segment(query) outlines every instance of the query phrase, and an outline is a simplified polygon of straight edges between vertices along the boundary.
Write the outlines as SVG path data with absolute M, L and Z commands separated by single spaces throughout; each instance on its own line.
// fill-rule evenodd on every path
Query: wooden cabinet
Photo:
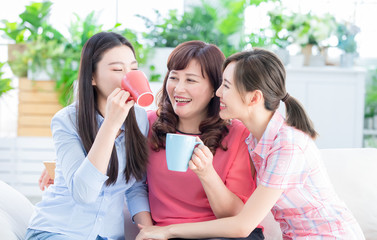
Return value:
M 18 125 L 17 136 L 51 136 L 50 124 L 51 120 L 55 113 L 63 107 L 58 102 L 58 95 L 55 90 L 55 81 L 33 81 L 26 78 L 19 78 L 19 95 L 18 118 Z

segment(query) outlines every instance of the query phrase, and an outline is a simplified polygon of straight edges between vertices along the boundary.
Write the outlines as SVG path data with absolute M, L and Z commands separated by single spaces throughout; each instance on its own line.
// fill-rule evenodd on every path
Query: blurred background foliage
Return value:
M 119 22 L 109 29 L 104 29 L 102 24 L 97 23 L 97 14 L 92 12 L 82 19 L 75 13 L 75 20 L 71 22 L 68 28 L 69 34 L 64 36 L 49 23 L 49 18 L 52 2 L 48 1 L 36 2 L 31 2 L 19 16 L 19 21 L 10 22 L 5 19 L 1 21 L 2 25 L 0 29 L 12 44 L 18 45 L 18 49 L 10 51 L 8 63 L 14 74 L 20 77 L 26 76 L 27 70 L 34 71 L 46 70 L 49 76 L 56 81 L 56 90 L 59 94 L 59 101 L 64 107 L 73 101 L 73 87 L 78 75 L 81 50 L 86 41 L 94 34 L 101 31 L 114 31 L 121 34 L 131 41 L 135 48 L 140 67 L 145 64 L 149 54 L 153 48 L 164 47 L 174 47 L 183 42 L 191 40 L 200 40 L 215 44 L 228 56 L 243 49 L 253 47 L 262 47 L 272 49 L 285 49 L 290 45 L 295 44 L 301 47 L 310 44 L 323 48 L 331 46 L 329 39 L 334 37 L 339 40 L 332 45 L 346 52 L 358 52 L 355 37 L 359 30 L 356 26 L 346 22 L 339 22 L 330 15 L 319 16 L 312 14 L 303 14 L 289 11 L 283 7 L 279 0 L 222 0 L 209 2 L 202 0 L 201 4 L 188 7 L 183 14 L 179 14 L 177 10 L 171 10 L 166 16 L 162 16 L 160 12 L 155 10 L 155 21 L 146 16 L 137 15 L 144 21 L 147 30 L 143 32 L 123 28 Z M 266 2 L 273 3 L 274 8 L 268 12 L 269 25 L 247 34 L 245 32 L 245 9 L 250 6 L 257 6 Z M 157 81 L 160 76 L 151 77 Z M 153 64 L 150 69 L 154 68 Z

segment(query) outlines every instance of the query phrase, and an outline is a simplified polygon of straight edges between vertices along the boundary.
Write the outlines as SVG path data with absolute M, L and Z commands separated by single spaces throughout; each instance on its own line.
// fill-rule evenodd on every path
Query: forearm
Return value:
M 217 218 L 229 217 L 237 214 L 241 211 L 244 204 L 241 199 L 227 188 L 215 170 L 214 169 L 208 173 L 205 177 L 200 177 L 201 182 L 208 199 L 213 212 Z
M 260 223 L 268 213 L 282 194 L 283 190 L 268 188 L 261 186 L 259 186 L 246 203 L 238 215 L 206 222 L 182 224 L 167 226 L 168 237 L 185 238 L 200 238 L 223 237 L 228 237 L 232 238 L 239 237 L 247 237 Z
M 88 159 L 101 173 L 106 174 L 111 154 L 114 146 L 114 142 L 116 137 L 116 135 L 119 130 L 108 124 L 107 125 L 106 118 L 99 130 L 92 146 L 88 154 Z
M 142 212 L 140 212 L 133 217 L 135 224 L 140 224 L 146 226 L 152 226 L 153 224 L 150 212 L 144 211 Z
M 250 233 L 244 233 L 243 226 L 238 223 L 237 216 L 233 216 L 235 217 L 230 217 L 204 222 L 172 225 L 164 227 L 168 233 L 167 238 L 183 238 L 187 239 L 210 238 L 215 238 L 219 237 L 230 238 L 240 238 L 247 237 Z

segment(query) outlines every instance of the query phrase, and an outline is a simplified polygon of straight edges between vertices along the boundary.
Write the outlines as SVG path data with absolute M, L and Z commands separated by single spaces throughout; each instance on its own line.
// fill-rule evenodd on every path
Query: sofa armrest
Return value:
M 9 240 L 18 239 L 20 240 L 24 238 L 29 221 L 34 209 L 34 207 L 28 199 L 16 190 L 7 184 L 0 180 L 0 191 L 1 195 L 0 202 L 0 239 L 5 239 Z

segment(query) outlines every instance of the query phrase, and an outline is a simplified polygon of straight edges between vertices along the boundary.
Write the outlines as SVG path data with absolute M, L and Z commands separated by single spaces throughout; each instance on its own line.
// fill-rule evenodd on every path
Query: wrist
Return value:
M 116 136 L 120 128 L 118 127 L 114 124 L 106 120 L 106 118 L 105 118 L 100 128 L 101 129 L 107 130 L 105 131 L 107 132 L 115 136 Z
M 166 230 L 166 239 L 174 238 L 178 238 L 178 237 L 174 232 L 174 225 L 167 225 L 169 226 L 165 226 Z
M 199 172 L 197 173 L 198 177 L 201 181 L 211 181 L 212 178 L 213 180 L 213 178 L 217 173 L 213 167 L 212 165 L 210 166 L 209 166 L 207 170 L 203 172 Z

